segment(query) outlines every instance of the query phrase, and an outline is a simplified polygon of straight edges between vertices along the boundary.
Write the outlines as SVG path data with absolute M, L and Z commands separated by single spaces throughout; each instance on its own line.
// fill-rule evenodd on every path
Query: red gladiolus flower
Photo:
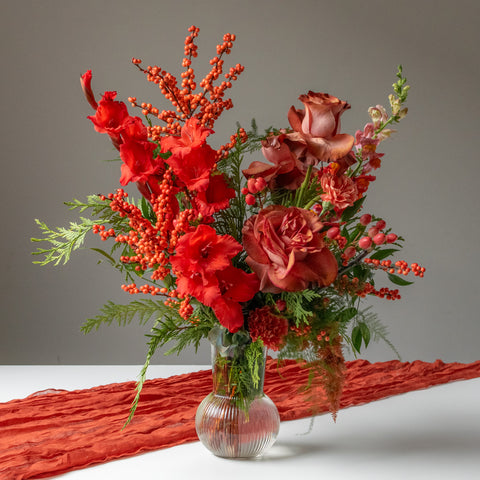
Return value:
M 120 134 L 127 125 L 130 119 L 126 105 L 122 102 L 116 101 L 114 100 L 117 94 L 116 92 L 106 92 L 98 104 L 95 116 L 87 116 L 93 123 L 96 131 L 100 133 L 107 133 L 111 138 L 114 145 L 118 148 L 121 142 Z
M 213 309 L 220 323 L 233 332 L 237 331 L 243 324 L 243 316 L 240 302 L 249 301 L 258 290 L 259 282 L 255 274 L 249 274 L 232 266 L 231 259 L 242 250 L 242 246 L 232 237 L 228 235 L 219 236 L 211 226 L 201 224 L 193 231 L 185 234 L 178 242 L 175 255 L 170 258 L 173 269 L 177 277 L 177 292 L 182 296 L 190 295 Z
M 217 272 L 216 276 L 219 282 L 221 297 L 215 300 L 212 307 L 219 322 L 231 332 L 234 333 L 243 326 L 244 320 L 242 308 L 239 302 L 245 302 L 251 299 L 259 290 L 259 279 L 254 273 L 249 274 L 238 268 L 231 266 L 224 270 Z
M 170 258 L 176 271 L 182 274 L 189 274 L 195 272 L 202 274 L 210 274 L 226 268 L 231 265 L 231 259 L 237 255 L 243 248 L 234 238 L 229 235 L 218 236 L 213 227 L 201 224 L 193 231 L 185 234 L 179 241 L 176 248 L 176 255 Z
M 123 162 L 121 166 L 121 170 L 120 185 L 126 185 L 130 182 L 148 182 L 152 176 L 162 173 L 163 160 L 157 162 L 153 157 L 153 151 L 157 148 L 154 143 L 146 141 L 138 141 L 127 139 L 120 146 L 120 156 Z
M 286 135 L 286 141 L 295 155 L 307 165 L 315 165 L 321 161 L 329 162 L 340 159 L 349 153 L 355 140 L 351 135 L 339 133 L 340 127 L 340 117 L 343 112 L 350 108 L 349 104 L 333 96 L 322 93 L 315 93 L 311 91 L 306 95 L 302 95 L 298 98 L 305 106 L 305 110 L 298 110 L 292 106 L 288 114 L 290 124 L 294 131 Z
M 148 132 L 146 127 L 143 123 L 142 119 L 138 117 L 129 117 L 129 119 L 124 123 L 124 127 L 121 134 L 124 139 L 128 138 L 133 140 L 142 141 L 148 141 Z
M 205 191 L 198 191 L 197 196 L 192 199 L 196 211 L 204 217 L 210 216 L 219 211 L 228 207 L 230 199 L 234 198 L 236 194 L 235 190 L 227 185 L 224 174 L 220 174 L 216 175 L 211 175 L 208 186 Z
M 211 172 L 217 160 L 217 154 L 206 142 L 206 137 L 213 131 L 200 125 L 197 118 L 190 118 L 182 128 L 181 136 L 173 136 L 163 137 L 161 140 L 162 153 L 171 152 L 171 156 L 166 161 L 172 168 L 175 174 L 186 186 L 190 191 L 203 191 L 207 189 Z
M 80 78 L 81 87 L 88 102 L 95 111 L 97 109 L 98 105 L 94 97 L 94 94 L 91 87 L 92 72 L 93 71 L 89 70 L 83 74 Z
M 283 291 L 301 291 L 312 285 L 327 286 L 336 278 L 338 267 L 335 257 L 324 244 L 322 236 L 319 232 L 324 226 L 313 212 L 295 207 L 288 208 L 280 205 L 272 205 L 262 210 L 256 215 L 247 220 L 242 231 L 244 247 L 248 255 L 246 261 L 260 279 L 260 290 L 264 292 L 279 293 Z

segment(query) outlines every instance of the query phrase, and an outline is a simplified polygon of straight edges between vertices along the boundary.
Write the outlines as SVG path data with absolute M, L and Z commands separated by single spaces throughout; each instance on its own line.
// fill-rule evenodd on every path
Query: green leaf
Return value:
M 351 219 L 358 211 L 361 207 L 366 198 L 365 196 L 356 201 L 352 206 L 346 208 L 343 212 L 341 217 L 342 221 L 347 221 Z
M 370 341 L 371 336 L 369 328 L 364 322 L 359 322 L 358 325 L 360 328 L 361 334 L 365 344 L 365 348 L 366 346 L 367 348 Z
M 155 215 L 151 206 L 144 197 L 142 197 L 141 202 L 140 209 L 141 207 L 142 214 L 146 219 L 150 220 L 151 223 L 155 224 L 156 220 Z
M 399 250 L 397 249 L 384 249 L 376 252 L 370 256 L 371 259 L 382 260 L 392 255 Z
M 108 261 L 113 265 L 117 264 L 116 263 L 115 259 L 103 250 L 98 248 L 91 247 L 90 249 L 102 255 L 107 258 Z
M 353 307 L 351 307 L 341 311 L 339 315 L 339 321 L 343 323 L 347 323 L 348 322 L 357 315 L 357 309 Z
M 415 282 L 408 281 L 397 275 L 392 274 L 388 273 L 388 277 L 391 282 L 397 285 L 402 286 L 410 285 L 414 283 Z
M 358 325 L 353 328 L 351 336 L 352 344 L 354 348 L 357 352 L 360 352 L 362 340 L 362 331 L 360 325 Z

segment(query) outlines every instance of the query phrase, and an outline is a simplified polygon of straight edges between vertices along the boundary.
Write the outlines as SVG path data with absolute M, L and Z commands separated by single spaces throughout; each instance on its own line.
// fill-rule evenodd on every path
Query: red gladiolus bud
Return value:
M 368 231 L 368 236 L 372 237 L 372 238 L 379 233 L 379 230 L 375 227 L 371 227 Z
M 247 194 L 245 198 L 246 203 L 251 206 L 255 205 L 256 201 L 255 197 L 251 194 Z
M 92 72 L 93 71 L 89 70 L 83 74 L 80 78 L 81 87 L 88 102 L 92 107 L 95 111 L 98 107 L 97 103 L 95 100 L 93 92 L 91 88 Z
M 372 244 L 372 240 L 370 237 L 366 236 L 365 236 L 361 238 L 358 243 L 359 247 L 365 250 L 369 248 L 370 248 L 371 244 Z
M 373 238 L 373 242 L 377 245 L 380 245 L 384 243 L 386 238 L 385 234 L 381 233 L 377 233 Z
M 369 214 L 365 214 L 360 217 L 360 223 L 365 226 L 366 226 L 371 222 L 372 218 L 373 217 Z

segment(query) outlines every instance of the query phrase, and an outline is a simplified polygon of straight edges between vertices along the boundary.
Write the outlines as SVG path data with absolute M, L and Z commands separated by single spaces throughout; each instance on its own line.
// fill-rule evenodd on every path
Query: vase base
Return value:
M 239 407 L 228 397 L 219 396 L 211 393 L 201 402 L 196 415 L 196 428 L 198 436 L 203 445 L 215 455 L 222 458 L 237 459 L 245 459 L 259 457 L 275 442 L 279 430 L 280 420 L 277 408 L 271 400 L 265 395 L 253 400 L 246 410 Z

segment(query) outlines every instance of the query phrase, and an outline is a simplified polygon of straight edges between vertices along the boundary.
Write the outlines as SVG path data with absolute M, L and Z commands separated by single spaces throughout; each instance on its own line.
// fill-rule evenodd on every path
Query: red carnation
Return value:
M 268 349 L 277 351 L 281 348 L 284 342 L 284 338 L 288 332 L 288 321 L 285 317 L 273 314 L 269 306 L 265 306 L 252 311 L 251 310 L 248 320 L 248 327 L 250 335 L 253 341 L 256 341 L 260 337 L 264 344 Z
M 356 184 L 351 178 L 345 175 L 332 175 L 326 170 L 322 175 L 320 179 L 321 186 L 324 193 L 321 196 L 322 201 L 331 203 L 337 212 L 343 211 L 347 207 L 352 206 L 359 196 Z

